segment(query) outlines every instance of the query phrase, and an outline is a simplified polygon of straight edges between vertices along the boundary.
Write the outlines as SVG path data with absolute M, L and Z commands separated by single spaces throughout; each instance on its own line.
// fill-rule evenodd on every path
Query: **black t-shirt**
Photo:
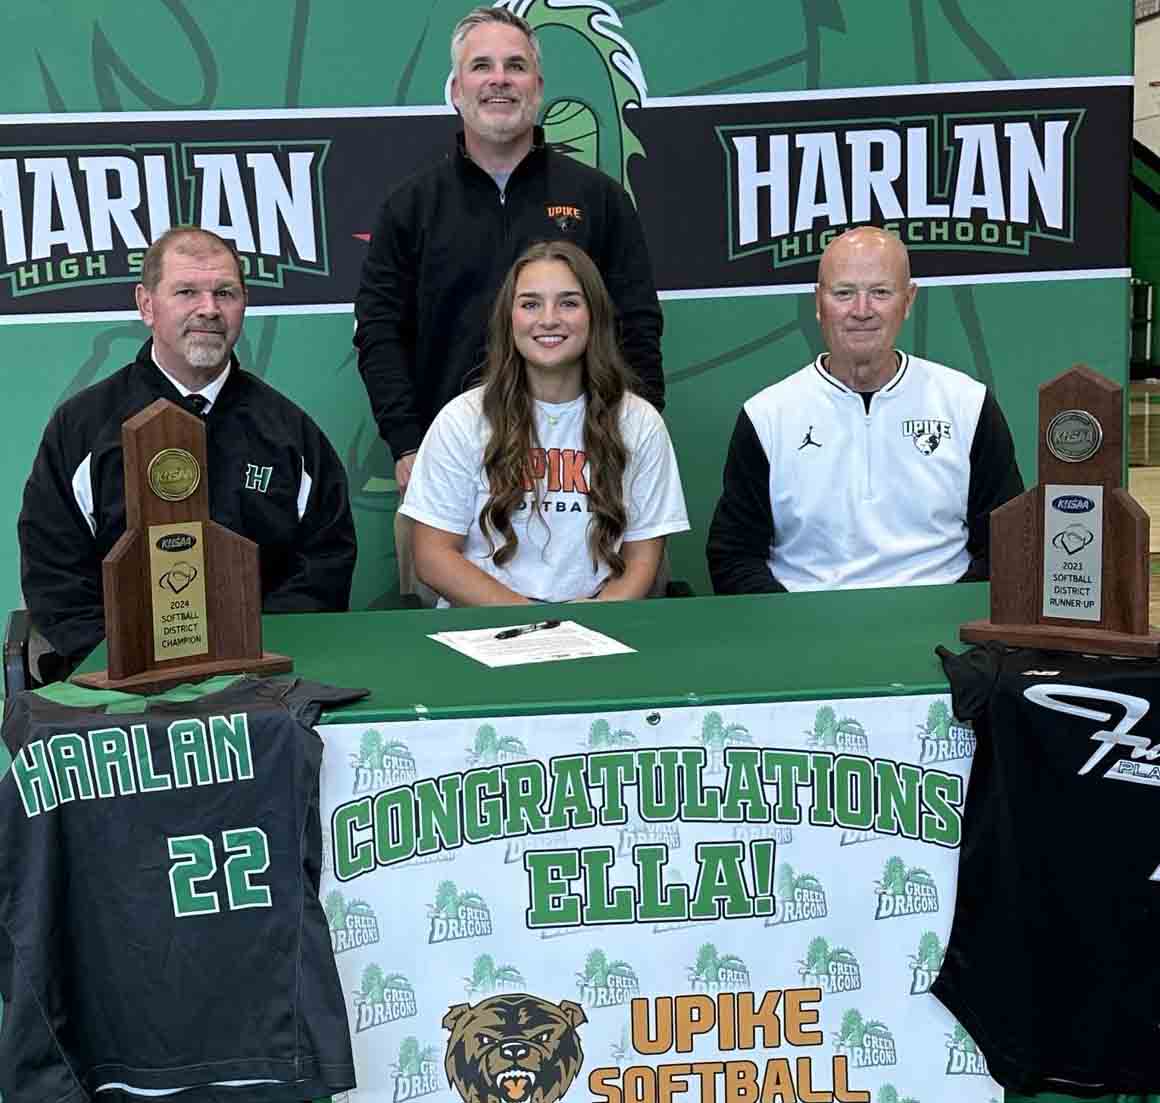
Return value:
M 977 745 L 967 792 L 955 914 L 945 962 L 932 990 L 978 1043 L 997 1082 L 1021 1093 L 1052 1091 L 1079 1095 L 1160 1092 L 1160 821 L 1160 668 L 1154 662 L 1092 658 L 992 647 L 944 658 L 956 716 L 974 721 Z

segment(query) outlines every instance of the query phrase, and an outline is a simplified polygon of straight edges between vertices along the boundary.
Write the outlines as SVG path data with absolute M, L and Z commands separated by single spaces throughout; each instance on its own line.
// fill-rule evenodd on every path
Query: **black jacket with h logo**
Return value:
M 259 544 L 263 610 L 267 612 L 341 611 L 347 609 L 357 549 L 345 471 L 329 441 L 308 415 L 287 398 L 234 362 L 226 382 L 206 417 L 209 504 L 212 519 Z M 18 524 L 24 597 L 35 624 L 59 653 L 75 657 L 90 651 L 104 636 L 101 562 L 125 529 L 121 432 L 123 422 L 161 397 L 182 405 L 182 397 L 153 362 L 150 340 L 131 364 L 61 404 L 47 426 L 25 490 Z

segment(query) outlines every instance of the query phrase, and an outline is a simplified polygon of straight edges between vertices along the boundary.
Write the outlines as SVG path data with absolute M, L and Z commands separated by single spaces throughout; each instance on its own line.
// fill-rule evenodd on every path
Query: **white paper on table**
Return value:
M 524 633 L 509 639 L 496 639 L 497 634 L 515 626 L 500 626 L 484 629 L 433 633 L 429 638 L 450 647 L 476 661 L 493 668 L 524 664 L 549 662 L 607 655 L 634 653 L 634 649 L 610 637 L 572 621 L 562 621 L 557 626 Z

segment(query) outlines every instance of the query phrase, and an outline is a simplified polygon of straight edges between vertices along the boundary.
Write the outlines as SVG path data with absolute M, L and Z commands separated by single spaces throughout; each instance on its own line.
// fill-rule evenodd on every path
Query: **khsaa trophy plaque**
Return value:
M 961 626 L 960 639 L 974 643 L 997 640 L 1016 646 L 1141 657 L 1160 656 L 1160 635 L 1149 630 L 1149 519 L 1123 486 L 1123 388 L 1081 364 L 1039 387 L 1039 484 L 996 509 L 990 517 L 991 617 Z
M 108 661 L 107 671 L 74 676 L 73 681 L 90 687 L 150 692 L 219 674 L 238 672 L 277 673 L 293 669 L 290 657 L 263 652 L 261 640 L 261 600 L 258 545 L 209 519 L 205 426 L 202 419 L 161 398 L 125 422 L 122 429 L 126 530 L 103 561 L 102 570 Z

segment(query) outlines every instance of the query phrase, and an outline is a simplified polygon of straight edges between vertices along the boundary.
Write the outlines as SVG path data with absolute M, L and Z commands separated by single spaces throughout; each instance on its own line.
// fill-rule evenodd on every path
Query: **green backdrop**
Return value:
M 142 0 L 132 6 L 109 0 L 33 0 L 0 15 L 9 48 L 5 103 L 11 113 L 310 107 L 442 103 L 449 31 L 468 6 L 463 0 L 315 3 L 308 0 Z M 1040 0 L 1013 6 L 1000 0 L 912 0 L 873 5 L 844 0 L 713 0 L 629 0 L 613 5 L 641 62 L 650 97 L 1022 78 L 1119 75 L 1132 69 L 1131 5 L 1066 5 Z M 1034 390 L 1038 383 L 1080 360 L 1122 381 L 1126 374 L 1126 285 L 1118 280 L 925 288 L 902 338 L 903 347 L 961 368 L 992 384 L 1015 432 L 1025 479 L 1034 480 Z M 679 453 L 694 529 L 670 546 L 675 569 L 701 592 L 709 592 L 702 551 L 729 432 L 742 399 L 804 363 L 821 347 L 810 300 L 792 296 L 666 301 L 664 355 L 669 391 L 668 421 Z M 250 317 L 241 351 L 245 363 L 312 412 L 351 467 L 361 550 L 354 600 L 357 607 L 391 605 L 394 585 L 391 466 L 375 435 L 351 352 L 349 315 Z M 62 397 L 126 363 L 146 331 L 135 322 L 2 325 L 0 351 L 12 381 L 3 413 L 8 477 L 0 489 L 0 514 L 11 523 L 0 551 L 0 601 L 19 603 L 14 527 L 24 479 L 48 413 Z M 546 101 L 567 93 L 568 43 L 545 33 Z
M 0 15 L 9 52 L 4 109 L 16 113 L 311 107 L 443 103 L 449 31 L 468 6 L 463 0 L 315 3 L 305 0 L 143 0 L 131 5 L 111 0 L 31 0 Z M 713 0 L 626 0 L 614 6 L 639 57 L 651 97 L 1018 78 L 1119 75 L 1132 69 L 1131 5 L 1066 5 L 1040 0 L 1013 6 L 1003 0 L 900 0 L 886 5 L 839 0 Z M 1080 360 L 1122 381 L 1126 375 L 1126 285 L 1119 280 L 924 288 L 902 338 L 903 347 L 961 368 L 992 384 L 1016 434 L 1024 476 L 1034 480 L 1034 392 L 1038 383 Z M 742 399 L 799 366 L 819 349 L 819 336 L 808 296 L 666 301 L 664 357 L 669 389 L 668 419 L 681 461 L 694 532 L 671 541 L 673 566 L 701 592 L 709 592 L 702 551 L 728 435 Z M 240 353 L 245 363 L 312 412 L 351 467 L 361 551 L 354 599 L 357 607 L 391 605 L 395 582 L 390 520 L 395 501 L 385 449 L 376 439 L 351 351 L 349 315 L 249 317 Z M 23 484 L 43 424 L 59 399 L 127 362 L 146 331 L 134 322 L 0 325 L 0 352 L 11 379 L 3 415 L 8 478 L 0 488 L 0 515 L 9 520 L 8 537 L 0 546 L 0 600 L 10 607 L 20 600 L 14 529 Z M 568 43 L 545 33 L 546 102 L 567 93 Z
M 196 0 L 28 0 L 4 5 L 0 21 L 6 47 L 4 110 L 10 113 L 319 107 L 443 102 L 449 31 L 468 6 L 465 0 Z M 613 5 L 641 61 L 651 97 L 964 81 L 1121 75 L 1132 72 L 1132 5 L 996 0 L 766 0 L 624 0 Z M 963 369 L 992 384 L 1015 432 L 1024 479 L 1034 481 L 1035 387 L 1079 360 L 1123 382 L 1127 368 L 1127 286 L 1119 279 L 932 288 L 921 292 L 902 346 Z M 730 428 L 742 399 L 801 365 L 820 348 L 811 300 L 803 296 L 667 301 L 664 355 L 670 395 L 667 416 L 681 461 L 694 531 L 671 542 L 675 571 L 708 592 L 702 549 Z M 311 411 L 350 465 L 361 548 L 355 606 L 391 605 L 395 571 L 390 532 L 394 500 L 385 451 L 374 435 L 350 346 L 350 316 L 250 317 L 239 352 L 246 364 Z M 10 379 L 2 411 L 6 478 L 0 486 L 0 510 L 8 535 L 0 544 L 0 600 L 9 607 L 20 602 L 15 526 L 24 481 L 44 423 L 58 400 L 126 363 L 146 333 L 137 322 L 0 325 L 0 358 Z M 545 35 L 547 101 L 567 93 L 568 50 Z

